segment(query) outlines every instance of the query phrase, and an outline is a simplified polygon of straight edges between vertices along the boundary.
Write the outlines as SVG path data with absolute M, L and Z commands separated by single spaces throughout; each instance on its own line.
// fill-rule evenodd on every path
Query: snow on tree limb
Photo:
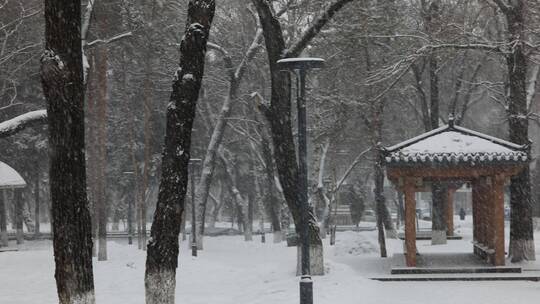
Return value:
M 47 120 L 47 110 L 36 110 L 18 116 L 9 120 L 0 123 L 0 138 L 5 138 L 15 134 L 27 128 L 32 126 L 46 124 Z
M 86 45 L 88 49 L 89 48 L 90 48 L 100 44 L 106 44 L 111 43 L 124 38 L 133 36 L 133 33 L 130 31 L 127 32 L 119 34 L 107 39 L 97 39 L 87 43 Z
M 286 52 L 286 57 L 294 57 L 298 56 L 305 48 L 309 43 L 322 29 L 332 18 L 336 12 L 337 12 L 347 4 L 354 0 L 338 0 L 327 7 L 324 13 L 316 19 L 312 26 L 309 27 L 303 35 L 300 40 L 293 44 Z

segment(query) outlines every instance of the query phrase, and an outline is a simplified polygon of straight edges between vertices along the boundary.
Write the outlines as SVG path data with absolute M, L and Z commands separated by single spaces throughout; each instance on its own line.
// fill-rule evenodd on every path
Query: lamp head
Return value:
M 325 60 L 321 58 L 284 58 L 286 59 L 281 59 L 277 61 L 278 66 L 280 70 L 287 71 L 303 70 L 314 69 L 322 69 L 325 65 Z

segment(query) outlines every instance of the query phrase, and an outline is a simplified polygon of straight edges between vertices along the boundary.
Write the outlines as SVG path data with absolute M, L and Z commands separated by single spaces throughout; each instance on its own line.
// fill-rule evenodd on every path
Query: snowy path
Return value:
M 366 279 L 372 275 L 387 272 L 388 260 L 377 258 L 376 232 L 348 232 L 338 233 L 336 247 L 325 246 L 327 276 L 314 278 L 315 290 L 315 304 L 354 304 L 435 303 L 439 304 L 518 303 L 533 303 L 540 295 L 540 283 L 522 282 L 379 282 Z M 205 250 L 195 259 L 189 256 L 186 243 L 182 243 L 180 262 L 177 280 L 177 303 L 188 304 L 257 304 L 298 303 L 298 280 L 294 275 L 296 248 L 287 248 L 284 244 L 260 243 L 258 237 L 255 242 L 245 243 L 241 236 L 206 238 Z M 40 304 L 57 303 L 55 288 L 52 249 L 49 241 L 27 242 L 22 251 L 0 253 L 0 304 Z M 144 271 L 145 253 L 123 244 L 111 241 L 109 245 L 109 262 L 94 262 L 97 304 L 144 304 Z M 470 248 L 470 243 L 465 240 L 452 242 L 448 245 L 435 247 L 418 244 L 427 250 L 443 251 L 452 247 L 458 251 L 464 248 Z M 402 245 L 400 241 L 389 240 L 389 252 L 398 252 Z

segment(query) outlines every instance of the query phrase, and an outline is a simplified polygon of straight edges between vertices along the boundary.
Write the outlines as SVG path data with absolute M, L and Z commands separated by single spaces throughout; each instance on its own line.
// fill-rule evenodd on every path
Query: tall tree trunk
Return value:
M 137 150 L 137 141 L 135 133 L 136 131 L 136 118 L 135 111 L 127 111 L 130 113 L 129 118 L 129 130 L 130 152 L 131 167 L 133 171 L 133 188 L 132 190 L 134 194 L 132 197 L 134 210 L 132 210 L 135 216 L 131 220 L 135 219 L 137 233 L 138 249 L 142 249 L 141 229 L 139 217 L 140 200 L 142 199 L 139 190 L 141 187 L 139 169 L 139 163 L 136 156 Z M 128 61 L 125 50 L 122 54 L 122 58 L 124 69 L 122 70 L 123 74 L 122 81 L 122 90 L 125 100 L 128 101 L 127 88 L 128 79 L 127 70 Z M 131 224 L 134 225 L 133 221 Z
M 64 304 L 86 304 L 95 303 L 92 267 L 92 251 L 91 224 L 86 191 L 84 128 L 84 94 L 81 37 L 80 33 L 81 21 L 81 1 L 61 0 L 45 0 L 45 51 L 41 59 L 41 80 L 48 107 L 49 152 L 50 162 L 50 186 L 52 206 L 52 227 L 55 264 L 55 274 L 59 303 Z
M 32 211 L 30 200 L 31 202 L 30 196 L 31 198 L 31 190 L 30 188 L 26 188 L 22 195 L 22 217 L 24 226 L 26 226 L 27 230 L 27 232 L 32 233 L 34 233 L 34 228 L 35 228 L 33 219 L 31 215 L 31 209 Z
M 184 36 L 181 41 L 179 68 L 176 73 L 169 104 L 167 108 L 167 117 L 165 141 L 162 157 L 162 174 L 155 214 L 151 229 L 151 238 L 148 244 L 145 277 L 146 304 L 175 304 L 176 270 L 178 263 L 179 242 L 178 238 L 182 216 L 184 211 L 186 191 L 188 184 L 188 167 L 190 156 L 191 135 L 198 97 L 203 76 L 206 51 L 206 46 L 215 9 L 215 2 L 211 0 L 189 0 L 187 18 Z
M 439 182 L 432 182 L 432 233 L 431 245 L 447 244 L 447 232 L 446 234 L 447 227 L 446 214 L 447 194 L 448 190 L 447 186 Z
M 227 119 L 230 115 L 232 108 L 232 103 L 236 98 L 239 82 L 231 78 L 229 86 L 229 92 L 223 104 L 219 115 L 215 124 L 203 162 L 200 180 L 196 188 L 197 222 L 196 237 L 198 250 L 203 250 L 203 243 L 204 219 L 206 211 L 208 197 L 215 166 L 216 155 L 223 138 L 227 124 Z
M 447 244 L 446 223 L 446 219 L 445 214 L 446 206 L 446 187 L 438 181 L 434 181 L 432 184 L 432 208 L 433 212 L 432 221 L 432 237 L 431 241 L 432 245 Z M 439 79 L 437 74 L 438 70 L 437 58 L 435 53 L 432 53 L 429 58 L 430 95 L 430 117 L 431 129 L 436 129 L 439 125 Z
M 265 176 L 264 181 L 264 187 L 261 187 L 265 194 L 263 199 L 264 201 L 265 208 L 270 217 L 273 231 L 273 243 L 280 243 L 283 239 L 283 234 L 281 228 L 281 222 L 280 218 L 281 208 L 281 203 L 278 197 L 273 193 L 277 193 L 275 183 L 275 166 L 271 145 L 271 139 L 268 133 L 268 124 L 258 105 L 255 113 L 257 120 L 260 123 L 255 126 L 261 136 L 261 143 L 260 143 L 264 165 L 264 172 Z
M 88 193 L 88 198 L 90 203 L 93 246 L 92 251 L 92 256 L 97 257 L 98 239 L 98 232 L 97 201 L 98 195 L 97 191 L 98 177 L 98 155 L 97 132 L 97 101 L 98 97 L 96 93 L 98 90 L 97 86 L 96 59 L 95 53 L 92 52 L 88 59 L 91 70 L 88 76 L 87 83 L 86 114 L 87 120 L 85 136 L 85 141 L 87 149 L 87 167 Z
M 95 163 L 92 165 L 96 167 L 95 201 L 97 214 L 96 214 L 98 234 L 98 261 L 103 261 L 107 260 L 107 212 L 106 189 L 106 155 L 107 133 L 107 110 L 108 88 L 107 84 L 108 54 L 107 46 L 103 45 L 96 48 L 95 65 L 97 88 L 98 93 L 95 105 L 96 114 L 95 118 L 96 124 L 96 140 L 95 144 L 96 154 Z
M 528 137 L 528 116 L 526 87 L 527 67 L 527 59 L 524 52 L 525 18 L 525 1 L 511 1 L 511 7 L 502 10 L 506 15 L 508 30 L 510 35 L 509 40 L 512 45 L 513 53 L 506 56 L 507 63 L 509 87 L 508 105 L 509 127 L 509 138 L 512 142 L 523 145 L 530 144 Z M 535 251 L 533 229 L 531 189 L 529 167 L 511 179 L 510 190 L 510 202 L 511 210 L 509 255 L 514 263 L 524 260 L 535 260 Z
M 433 212 L 432 223 L 432 245 L 446 244 L 447 240 L 446 231 L 446 221 L 444 216 L 445 212 L 445 194 L 443 193 L 445 188 L 440 182 L 434 181 L 432 185 L 432 208 Z M 439 109 L 440 99 L 439 94 L 438 57 L 436 52 L 432 52 L 428 57 L 428 69 L 430 92 L 429 125 L 428 131 L 439 127 L 439 118 L 440 113 Z M 433 1 L 429 5 L 424 1 L 422 1 L 422 11 L 424 22 L 424 27 L 430 38 L 434 40 L 439 28 L 439 7 L 437 1 Z
M 374 171 L 375 171 L 375 186 L 374 190 L 376 206 L 376 220 L 378 231 L 378 238 L 380 249 L 380 257 L 387 257 L 387 252 L 385 239 L 384 220 L 384 213 L 386 208 L 385 203 L 384 190 L 383 192 L 384 182 L 384 171 L 382 165 L 382 157 L 381 153 L 379 149 L 375 150 L 377 155 Z
M 140 189 L 139 212 L 139 220 L 141 229 L 139 237 L 140 239 L 140 245 L 142 250 L 146 250 L 147 238 L 146 220 L 147 216 L 147 200 L 150 186 L 149 184 L 152 150 L 152 141 L 151 143 L 152 135 L 151 120 L 152 114 L 152 87 L 153 87 L 151 78 L 152 68 L 151 58 L 152 54 L 148 49 L 145 61 L 144 99 L 144 164 L 142 176 L 142 184 Z
M 215 166 L 216 154 L 221 144 L 227 125 L 227 118 L 230 116 L 234 103 L 237 99 L 241 81 L 247 68 L 247 64 L 254 58 L 257 53 L 262 37 L 262 32 L 257 30 L 252 43 L 246 52 L 244 58 L 240 64 L 235 68 L 229 55 L 222 47 L 212 44 L 210 45 L 224 56 L 224 63 L 229 72 L 229 84 L 228 93 L 224 100 L 213 130 L 210 139 L 203 162 L 200 180 L 196 189 L 197 221 L 197 227 L 196 231 L 197 235 L 197 246 L 199 250 L 203 250 L 203 243 L 205 219 L 207 203 L 214 170 Z
M 294 139 L 292 130 L 290 90 L 291 86 L 291 77 L 287 74 L 283 74 L 278 66 L 277 61 L 285 57 L 294 57 L 299 55 L 313 38 L 317 35 L 325 24 L 331 19 L 334 14 L 350 1 L 344 0 L 333 2 L 321 16 L 315 20 L 312 27 L 308 28 L 302 37 L 287 50 L 281 26 L 267 0 L 251 0 L 257 9 L 263 32 L 267 52 L 271 78 L 271 99 L 269 107 L 265 108 L 264 113 L 270 124 L 274 147 L 275 158 L 280 160 L 276 164 L 279 177 L 285 198 L 294 219 L 297 233 L 300 233 L 302 210 L 300 193 L 297 188 L 299 178 Z M 319 234 L 319 230 L 313 212 L 309 212 L 309 232 L 311 243 L 311 275 L 324 275 L 322 244 Z M 297 274 L 301 264 L 300 257 L 300 250 L 298 250 Z

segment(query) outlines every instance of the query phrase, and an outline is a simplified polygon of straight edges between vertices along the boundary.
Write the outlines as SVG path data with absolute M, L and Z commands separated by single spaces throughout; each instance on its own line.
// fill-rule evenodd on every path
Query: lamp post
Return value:
M 305 96 L 307 71 L 310 69 L 318 69 L 324 67 L 324 60 L 319 58 L 289 58 L 279 60 L 277 63 L 281 70 L 290 71 L 294 72 L 297 77 L 297 104 L 298 126 L 298 190 L 301 207 L 302 205 L 300 234 L 301 244 L 301 272 L 302 274 L 300 282 L 300 304 L 313 304 L 313 284 L 310 273 L 310 256 L 309 252 L 310 242 L 309 227 L 308 223 L 309 219 L 308 190 L 307 167 L 307 120 Z
M 134 175 L 134 172 L 128 171 L 122 173 L 127 177 L 129 181 L 128 186 L 128 208 L 127 212 L 128 238 L 128 244 L 132 246 L 133 240 L 133 197 L 130 187 L 132 184 L 131 182 Z
M 200 159 L 193 158 L 189 160 L 190 178 L 189 176 L 191 187 L 191 236 L 192 242 L 191 244 L 192 256 L 197 257 L 197 250 L 196 227 L 196 212 L 195 207 L 196 209 L 195 198 L 195 178 L 196 166 L 203 161 Z

